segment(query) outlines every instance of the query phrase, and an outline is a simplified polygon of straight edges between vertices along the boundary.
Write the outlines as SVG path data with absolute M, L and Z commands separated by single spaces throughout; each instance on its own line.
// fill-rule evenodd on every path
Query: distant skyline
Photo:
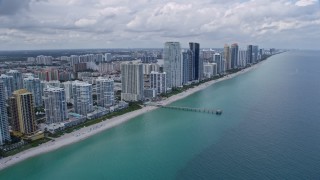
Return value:
M 166 41 L 179 41 L 183 48 L 188 47 L 188 42 L 199 42 L 201 47 L 209 47 L 222 48 L 225 43 L 231 44 L 235 42 L 244 48 L 248 44 L 257 44 L 262 47 L 309 49 L 320 49 L 320 9 L 319 0 L 214 0 L 201 0 L 197 1 L 185 0 L 168 1 L 164 0 L 68 0 L 0 0 L 0 50 L 24 50 L 47 49 L 75 49 L 98 48 L 163 48 Z

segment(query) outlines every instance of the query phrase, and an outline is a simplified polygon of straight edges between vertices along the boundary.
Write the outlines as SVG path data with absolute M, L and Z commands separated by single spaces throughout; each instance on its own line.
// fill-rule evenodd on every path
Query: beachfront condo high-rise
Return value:
M 121 100 L 128 101 L 140 101 L 144 99 L 144 83 L 143 66 L 141 63 L 137 63 L 127 62 L 121 64 L 121 77 L 122 85 Z
M 12 128 L 12 130 L 19 133 L 23 135 L 31 135 L 35 133 L 37 129 L 36 126 L 36 121 L 32 93 L 25 89 L 19 89 L 21 90 L 14 91 L 12 96 L 10 99 L 10 113 L 12 117 L 11 118 L 10 124 Z
M 247 48 L 247 60 L 248 64 L 250 64 L 254 63 L 253 58 L 253 54 L 252 56 L 253 52 L 253 45 L 248 45 Z
M 230 46 L 227 44 L 225 44 L 224 49 L 224 60 L 226 63 L 225 71 L 226 70 L 232 69 L 231 68 L 231 59 L 230 50 Z
M 224 72 L 224 64 L 223 60 L 221 56 L 221 54 L 217 53 L 216 52 L 213 56 L 213 63 L 214 61 L 217 65 L 217 74 L 223 74 Z
M 182 52 L 182 72 L 183 76 L 182 81 L 183 85 L 187 84 L 192 81 L 192 52 L 191 50 L 187 50 L 184 52 Z
M 107 107 L 113 106 L 114 104 L 114 81 L 113 79 L 98 77 L 100 78 L 96 79 L 96 86 L 97 102 L 98 106 Z
M 69 103 L 73 103 L 73 99 L 72 88 L 72 81 L 67 81 L 62 83 L 62 87 L 64 88 L 66 97 L 66 102 Z
M 66 103 L 65 90 L 62 88 L 50 86 L 47 86 L 44 90 L 43 95 L 44 103 L 45 107 L 46 121 L 47 124 L 58 123 L 62 122 L 68 119 L 67 102 Z
M 203 74 L 203 65 L 202 58 L 200 56 L 200 44 L 198 43 L 190 42 L 189 44 L 190 50 L 192 53 L 192 80 L 202 80 Z
M 183 78 L 182 75 L 183 75 L 182 70 L 182 64 L 181 51 L 181 47 L 179 42 L 167 42 L 165 43 L 164 52 L 164 72 L 166 72 L 167 76 L 167 87 L 170 88 L 181 87 Z
M 89 113 L 93 111 L 93 106 L 92 89 L 92 85 L 86 82 L 79 81 L 75 81 L 72 85 L 73 98 L 74 104 L 73 102 L 74 111 L 79 114 L 82 115 L 86 116 Z
M 243 49 L 240 49 L 239 51 L 239 55 L 238 62 L 240 63 L 238 63 L 240 67 L 245 67 L 247 64 L 247 50 Z
M 231 50 L 230 48 L 231 54 L 231 69 L 234 69 L 238 67 L 238 55 L 239 47 L 237 43 L 235 43 L 231 45 Z
M 7 76 L 12 76 L 13 78 L 13 91 L 15 91 L 23 88 L 23 82 L 22 73 L 17 70 L 11 70 L 5 74 L 9 75 Z
M 11 140 L 9 130 L 8 116 L 7 112 L 6 101 L 6 91 L 5 84 L 1 79 L 0 82 L 0 145 L 2 145 Z
M 252 46 L 252 52 L 253 62 L 256 63 L 258 62 L 259 58 L 258 59 L 259 55 L 259 47 L 257 45 L 253 45 L 255 46 Z
M 28 77 L 23 79 L 23 83 L 24 89 L 26 89 L 33 94 L 33 100 L 35 107 L 39 107 L 43 106 L 42 97 L 42 93 L 41 82 L 39 78 L 35 78 L 31 76 Z
M 217 64 L 215 63 L 206 63 L 202 66 L 204 66 L 204 74 L 205 78 L 211 78 L 217 75 Z
M 151 89 L 155 89 L 157 90 L 157 94 L 161 94 L 166 93 L 167 86 L 166 85 L 166 72 L 161 73 L 157 72 L 153 72 L 155 71 L 151 72 L 149 82 L 150 80 L 150 87 Z

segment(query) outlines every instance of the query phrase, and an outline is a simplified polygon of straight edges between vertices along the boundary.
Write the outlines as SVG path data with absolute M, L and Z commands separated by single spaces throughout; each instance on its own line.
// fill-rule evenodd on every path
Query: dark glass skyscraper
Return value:
M 192 52 L 189 50 L 185 51 L 187 52 L 182 52 L 183 70 L 183 84 L 187 84 L 189 82 L 193 80 L 192 77 L 192 69 L 193 71 L 192 62 Z
M 253 45 L 248 45 L 247 48 L 247 62 L 250 64 L 254 63 L 253 62 L 253 57 L 252 55 L 253 51 L 252 53 L 253 49 Z
M 238 64 L 238 55 L 239 47 L 237 43 L 235 43 L 231 45 L 231 69 L 233 69 L 237 68 Z
M 203 66 L 202 59 L 200 57 L 200 44 L 198 43 L 190 42 L 189 45 L 190 49 L 192 53 L 192 79 L 195 80 L 201 80 L 202 78 L 203 70 Z

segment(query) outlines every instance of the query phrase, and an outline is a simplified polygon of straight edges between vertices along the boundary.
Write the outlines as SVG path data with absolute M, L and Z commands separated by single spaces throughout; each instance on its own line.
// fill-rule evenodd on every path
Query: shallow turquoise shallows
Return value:
M 259 65 L 256 69 L 230 80 L 218 83 L 173 104 L 174 105 L 201 108 L 218 108 L 223 109 L 223 115 L 219 116 L 202 113 L 189 112 L 166 109 L 159 109 L 137 117 L 126 123 L 77 143 L 49 153 L 32 158 L 0 172 L 0 180 L 28 179 L 32 180 L 43 179 L 53 180 L 76 179 L 135 179 L 139 180 L 162 179 L 179 179 L 183 180 L 208 179 L 320 179 L 320 52 L 306 51 L 289 52 L 274 56 Z

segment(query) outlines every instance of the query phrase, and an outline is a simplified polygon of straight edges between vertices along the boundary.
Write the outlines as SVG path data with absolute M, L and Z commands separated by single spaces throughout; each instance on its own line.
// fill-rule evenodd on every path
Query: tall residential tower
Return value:
M 47 124 L 58 123 L 62 122 L 68 119 L 67 102 L 66 103 L 65 91 L 63 88 L 47 86 L 44 90 L 43 96 L 44 100 L 46 118 L 46 122 Z
M 13 95 L 10 99 L 10 109 L 12 118 L 10 123 L 13 131 L 19 132 L 23 135 L 31 135 L 35 133 L 37 129 L 36 126 L 36 121 L 32 93 L 28 91 L 25 89 L 21 89 L 16 91 L 15 92 L 14 90 Z
M 1 79 L 0 81 L 0 145 L 6 144 L 5 143 L 6 141 L 10 141 L 11 140 L 10 137 L 9 128 L 8 117 L 6 103 L 6 91 L 4 82 Z
M 75 112 L 81 115 L 87 116 L 86 115 L 89 113 L 93 111 L 93 106 L 92 89 L 92 85 L 88 83 L 79 81 L 75 81 L 72 85 L 73 99 L 74 102 L 73 105 Z
M 122 85 L 121 100 L 128 101 L 140 101 L 144 99 L 144 84 L 143 65 L 140 63 L 135 63 L 129 62 L 127 63 L 122 63 L 121 66 L 121 75 Z
M 167 76 L 167 87 L 170 88 L 181 87 L 182 85 L 182 65 L 181 50 L 180 43 L 178 42 L 167 42 L 165 43 L 164 52 L 164 72 L 166 72 Z
M 97 101 L 98 106 L 106 107 L 110 107 L 110 106 L 114 105 L 114 81 L 113 79 L 103 78 L 99 77 L 96 81 L 96 85 Z

